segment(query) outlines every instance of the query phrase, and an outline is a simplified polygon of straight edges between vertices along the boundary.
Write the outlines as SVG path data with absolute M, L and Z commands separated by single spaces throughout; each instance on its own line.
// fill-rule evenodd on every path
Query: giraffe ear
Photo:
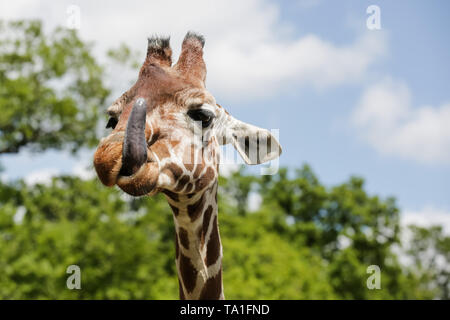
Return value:
M 227 136 L 240 155 L 246 163 L 251 165 L 260 164 L 275 159 L 281 155 L 282 151 L 281 146 L 277 140 L 268 130 L 257 127 L 232 118 L 231 124 L 228 128 L 228 132 Z
M 203 86 L 205 81 L 206 75 L 206 67 L 205 63 L 203 59 L 203 49 L 205 42 L 204 37 L 196 33 L 190 31 L 186 35 L 183 41 L 182 46 L 182 50 L 180 54 L 179 58 L 174 68 L 180 73 L 187 77 L 200 82 Z
M 150 64 L 153 63 L 161 65 L 165 65 L 169 67 L 172 65 L 172 51 L 170 47 L 170 37 L 159 37 L 153 36 L 155 37 L 148 38 L 148 42 L 147 55 L 146 59 Z

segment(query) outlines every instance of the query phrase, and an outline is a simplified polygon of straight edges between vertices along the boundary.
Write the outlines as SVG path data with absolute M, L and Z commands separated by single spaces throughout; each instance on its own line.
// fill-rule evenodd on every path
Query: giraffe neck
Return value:
M 201 193 L 190 195 L 179 195 L 169 192 L 165 192 L 168 201 L 173 211 L 176 233 L 176 262 L 179 284 L 180 299 L 224 299 L 222 279 L 222 249 L 218 226 L 217 185 L 217 180 L 212 186 Z

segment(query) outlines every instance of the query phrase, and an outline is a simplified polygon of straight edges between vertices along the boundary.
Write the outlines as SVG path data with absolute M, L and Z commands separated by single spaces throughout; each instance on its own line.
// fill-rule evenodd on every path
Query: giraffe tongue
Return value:
M 130 115 L 127 124 L 124 142 L 122 152 L 122 167 L 120 171 L 120 175 L 125 176 L 130 176 L 137 172 L 142 165 L 147 161 L 147 146 L 145 138 L 145 132 L 146 114 L 147 104 L 143 98 L 139 98 L 134 104 Z

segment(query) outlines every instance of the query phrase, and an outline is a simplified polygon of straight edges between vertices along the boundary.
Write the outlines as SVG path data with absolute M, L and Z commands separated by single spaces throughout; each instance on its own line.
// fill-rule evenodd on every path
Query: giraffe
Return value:
M 222 246 L 219 231 L 217 198 L 220 145 L 231 143 L 247 164 L 258 164 L 277 158 L 281 153 L 281 147 L 275 137 L 268 131 L 235 119 L 216 102 L 214 96 L 205 88 L 206 68 L 203 58 L 204 37 L 189 31 L 183 40 L 181 53 L 176 64 L 172 65 L 172 52 L 168 38 L 156 37 L 149 38 L 146 58 L 140 70 L 136 83 L 112 104 L 107 110 L 109 120 L 106 127 L 112 129 L 108 136 L 102 138 L 94 154 L 94 167 L 101 182 L 107 186 L 116 186 L 132 196 L 154 195 L 159 192 L 164 194 L 172 210 L 175 229 L 175 259 L 178 276 L 180 299 L 224 299 L 222 276 Z

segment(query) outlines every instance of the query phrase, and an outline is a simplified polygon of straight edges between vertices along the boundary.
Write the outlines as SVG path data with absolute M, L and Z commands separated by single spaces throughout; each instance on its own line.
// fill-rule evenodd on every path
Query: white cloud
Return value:
M 241 94 L 252 97 L 262 97 L 279 92 L 284 88 L 291 89 L 301 85 L 311 85 L 319 88 L 356 82 L 362 78 L 368 68 L 385 50 L 383 36 L 378 34 L 366 34 L 350 45 L 339 47 L 335 46 L 329 42 L 311 34 L 306 36 L 288 41 L 281 41 L 276 39 L 257 42 L 254 42 L 251 48 L 245 49 L 238 44 L 224 42 L 218 44 L 210 50 L 211 59 L 209 61 L 209 67 L 214 77 L 211 82 L 214 91 L 218 91 L 230 96 L 234 94 Z
M 366 89 L 352 115 L 352 121 L 365 141 L 382 154 L 397 156 L 429 164 L 450 164 L 450 103 L 444 104 L 438 107 L 427 106 L 413 107 L 411 103 L 411 94 L 409 88 L 404 84 L 388 78 Z
M 442 209 L 438 209 L 431 207 L 425 207 L 420 210 L 405 210 L 401 215 L 401 225 L 406 226 L 413 224 L 424 227 L 429 227 L 433 225 L 438 225 L 442 226 L 446 234 L 450 235 L 450 212 Z
M 87 165 L 86 163 L 79 162 L 72 169 L 72 173 L 73 175 L 78 177 L 83 180 L 88 180 L 94 178 L 96 175 L 92 164 Z
M 182 39 L 187 30 L 195 30 L 205 35 L 207 40 L 205 54 L 208 70 L 207 84 L 213 93 L 218 93 L 230 99 L 252 98 L 277 94 L 284 90 L 305 84 L 320 87 L 332 86 L 355 82 L 362 78 L 371 64 L 386 51 L 386 42 L 382 32 L 368 32 L 347 45 L 337 46 L 326 40 L 312 34 L 301 37 L 292 36 L 293 25 L 282 21 L 278 5 L 262 0 L 243 1 L 239 0 L 227 1 L 180 1 L 175 4 L 169 1 L 139 1 L 129 0 L 125 7 L 122 1 L 81 1 L 76 2 L 81 11 L 81 35 L 86 39 L 95 41 L 98 45 L 99 53 L 124 41 L 133 48 L 145 53 L 146 37 L 151 34 L 170 34 L 175 56 L 179 51 Z M 0 6 L 0 17 L 14 18 L 23 17 L 41 17 L 50 26 L 67 24 L 66 8 L 74 1 L 52 1 L 28 2 L 16 0 L 12 6 L 4 4 Z M 130 80 L 116 75 L 126 88 Z M 298 2 L 316 4 L 317 1 Z
M 35 171 L 34 171 L 24 177 L 24 180 L 27 185 L 42 184 L 50 184 L 53 177 L 57 176 L 60 174 L 60 170 L 52 168 L 46 168 Z

